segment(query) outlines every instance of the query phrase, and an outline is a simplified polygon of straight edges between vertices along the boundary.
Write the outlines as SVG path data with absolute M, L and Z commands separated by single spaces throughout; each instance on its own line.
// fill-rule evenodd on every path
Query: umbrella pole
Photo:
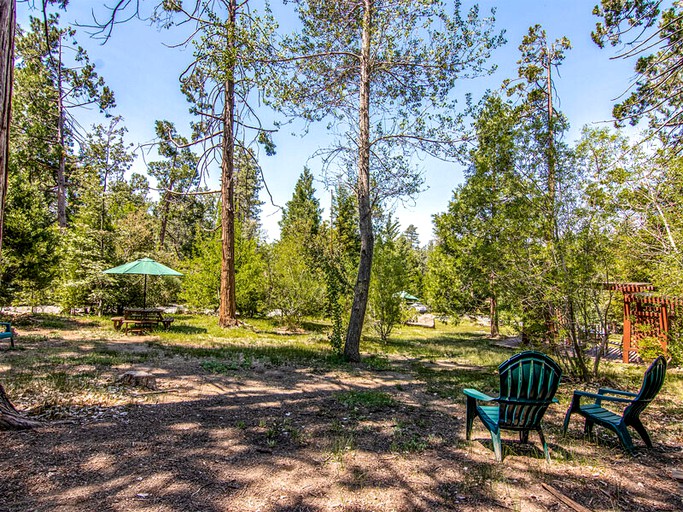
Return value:
M 143 308 L 146 308 L 146 296 L 147 280 L 147 276 L 145 273 L 144 278 L 144 282 L 143 301 Z

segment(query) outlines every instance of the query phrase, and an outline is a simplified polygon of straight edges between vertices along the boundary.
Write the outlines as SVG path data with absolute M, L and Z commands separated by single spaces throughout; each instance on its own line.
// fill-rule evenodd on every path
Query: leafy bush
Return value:
M 656 359 L 656 358 L 665 353 L 660 338 L 655 336 L 644 336 L 638 339 L 638 346 L 637 351 L 640 358 L 646 363 L 650 363 Z
M 321 273 L 308 262 L 299 242 L 293 239 L 288 238 L 282 240 L 273 246 L 269 269 L 270 293 L 268 299 L 268 303 L 271 308 L 280 312 L 281 319 L 290 327 L 299 326 L 306 315 L 314 315 L 321 312 L 324 301 L 324 288 Z
M 401 307 L 402 303 L 401 292 L 405 287 L 407 280 L 405 264 L 405 252 L 401 246 L 396 243 L 398 232 L 398 223 L 389 218 L 378 235 L 375 250 L 369 296 L 369 307 L 373 322 L 372 326 L 383 341 L 387 340 L 396 325 L 401 323 L 404 315 Z

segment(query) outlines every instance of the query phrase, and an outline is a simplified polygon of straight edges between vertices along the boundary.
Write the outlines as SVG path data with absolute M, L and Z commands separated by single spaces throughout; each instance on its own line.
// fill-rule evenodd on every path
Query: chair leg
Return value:
M 563 425 L 563 434 L 566 434 L 567 432 L 570 419 L 570 417 L 573 411 L 571 407 L 567 410 L 564 420 Z
M 636 431 L 640 436 L 648 447 L 652 449 L 652 443 L 649 434 L 646 430 L 639 418 L 635 418 L 637 419 L 631 421 L 631 425 Z
M 594 423 L 593 421 L 587 418 L 585 419 L 584 430 L 584 434 L 590 437 L 592 434 Z
M 619 438 L 623 446 L 630 455 L 634 455 L 634 448 L 631 436 L 628 432 L 626 425 L 622 424 L 613 429 Z
M 466 440 L 470 441 L 471 437 L 471 432 L 473 425 L 474 419 L 476 415 L 476 399 L 468 396 L 467 398 L 466 413 Z
M 549 464 L 551 461 L 548 446 L 543 432 L 541 427 L 540 429 L 540 426 L 537 431 L 539 435 L 543 448 L 546 460 Z
M 501 441 L 500 430 L 496 432 L 492 430 L 490 432 L 494 450 L 495 457 L 497 462 L 502 462 L 503 459 L 502 454 L 502 445 Z
M 528 443 L 529 435 L 529 431 L 525 430 L 526 431 L 520 431 L 519 434 L 520 438 L 520 442 L 524 443 Z
M 566 413 L 563 424 L 563 434 L 566 434 L 568 427 L 571 415 L 573 413 L 580 409 L 580 397 L 574 395 L 571 403 Z

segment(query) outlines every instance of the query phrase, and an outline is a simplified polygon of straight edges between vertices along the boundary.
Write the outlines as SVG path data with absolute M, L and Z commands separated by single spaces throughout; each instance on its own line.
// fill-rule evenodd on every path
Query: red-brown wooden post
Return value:
M 623 325 L 622 348 L 622 359 L 624 363 L 629 363 L 629 358 L 631 342 L 631 330 L 630 307 L 630 294 L 624 293 L 624 318 Z
M 660 312 L 660 326 L 659 337 L 662 348 L 665 355 L 667 354 L 668 346 L 668 337 L 669 323 L 667 303 L 670 301 L 665 300 L 661 307 Z

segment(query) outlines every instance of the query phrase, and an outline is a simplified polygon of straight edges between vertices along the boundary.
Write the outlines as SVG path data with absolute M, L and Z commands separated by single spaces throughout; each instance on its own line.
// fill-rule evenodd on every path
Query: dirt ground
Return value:
M 159 391 L 130 390 L 131 403 L 122 406 L 77 408 L 33 431 L 0 434 L 0 511 L 432 511 L 451 510 L 474 511 L 573 511 L 541 485 L 546 484 L 592 511 L 683 511 L 682 494 L 669 472 L 683 467 L 680 440 L 664 436 L 656 426 L 663 418 L 645 418 L 656 445 L 652 452 L 640 447 L 635 458 L 627 456 L 608 432 L 596 442 L 581 439 L 581 421 L 573 419 L 570 435 L 563 440 L 559 431 L 567 403 L 550 410 L 546 421 L 553 462 L 547 465 L 534 433 L 530 445 L 519 445 L 513 433 L 505 434 L 505 462 L 495 463 L 490 440 L 482 425 L 476 425 L 471 443 L 464 439 L 465 407 L 462 396 L 447 400 L 428 392 L 426 386 L 397 361 L 392 371 L 372 371 L 362 368 L 328 371 L 296 366 L 262 367 L 258 365 L 224 374 L 208 374 L 195 359 L 171 356 L 153 359 L 153 364 L 133 365 L 156 375 Z M 152 350 L 141 336 L 110 340 L 111 350 Z M 391 405 L 355 403 L 349 397 L 362 396 L 363 391 L 384 392 L 393 398 Z M 0 349 L 0 364 L 9 362 L 10 352 Z

